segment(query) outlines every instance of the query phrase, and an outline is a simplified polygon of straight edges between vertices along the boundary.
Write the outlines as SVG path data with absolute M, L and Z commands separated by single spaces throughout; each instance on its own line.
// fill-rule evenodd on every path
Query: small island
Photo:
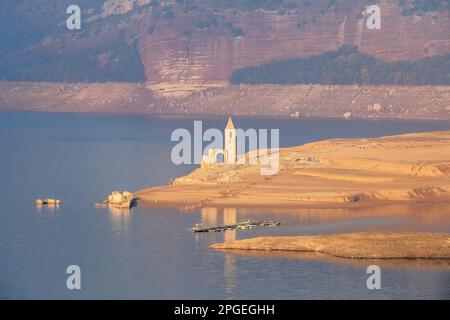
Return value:
M 215 244 L 209 246 L 213 249 L 222 250 L 272 251 L 301 252 L 311 252 L 320 253 L 340 258 L 357 259 L 408 259 L 445 260 L 450 259 L 450 234 L 438 233 L 400 232 L 396 233 L 382 232 L 370 232 L 368 233 L 358 233 L 331 235 L 307 236 L 273 237 L 264 237 L 240 240 Z
M 450 131 L 440 131 L 371 138 L 349 139 L 334 139 L 311 143 L 300 146 L 280 149 L 278 174 L 270 176 L 260 175 L 260 165 L 251 164 L 235 165 L 214 164 L 196 169 L 188 175 L 175 179 L 169 186 L 155 187 L 136 192 L 139 206 L 191 207 L 195 208 L 208 206 L 259 207 L 328 207 L 365 206 L 390 201 L 450 201 Z

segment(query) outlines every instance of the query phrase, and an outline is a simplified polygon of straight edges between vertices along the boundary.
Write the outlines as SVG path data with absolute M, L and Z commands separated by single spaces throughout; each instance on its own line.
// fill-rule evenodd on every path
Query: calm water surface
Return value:
M 95 208 L 94 203 L 113 190 L 137 190 L 149 186 L 165 184 L 173 178 L 189 172 L 193 166 L 175 166 L 170 161 L 171 133 L 174 128 L 192 129 L 193 120 L 202 118 L 155 117 L 139 115 L 98 115 L 35 113 L 0 113 L 0 299 L 91 298 L 131 298 L 243 299 L 247 298 L 270 299 L 362 298 L 377 299 L 400 298 L 450 298 L 450 268 L 446 265 L 436 267 L 414 263 L 382 266 L 382 290 L 367 291 L 365 269 L 370 262 L 354 263 L 324 258 L 304 258 L 288 255 L 240 254 L 216 252 L 207 248 L 211 243 L 264 235 L 296 235 L 378 230 L 405 230 L 450 232 L 450 206 L 445 204 L 390 205 L 372 209 L 344 210 L 306 209 L 290 210 L 270 209 L 208 208 L 188 213 L 175 209 L 157 209 L 135 208 L 130 212 Z M 282 147 L 335 137 L 365 137 L 413 132 L 450 129 L 450 122 L 308 120 L 251 118 L 235 118 L 235 125 L 242 128 L 279 128 Z M 282 222 L 281 227 L 194 235 L 186 230 L 195 223 L 218 224 L 249 219 L 275 219 Z M 80 265 L 82 273 L 82 290 L 74 292 L 66 289 L 66 267 L 73 264 Z M 49 196 L 60 198 L 63 204 L 58 208 L 35 208 L 35 199 Z M 223 128 L 227 118 L 204 118 L 204 127 Z

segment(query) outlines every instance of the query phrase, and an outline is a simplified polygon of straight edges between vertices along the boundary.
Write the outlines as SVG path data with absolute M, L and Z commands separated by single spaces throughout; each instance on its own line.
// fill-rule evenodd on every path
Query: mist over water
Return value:
M 416 263 L 382 266 L 382 290 L 369 291 L 366 287 L 366 262 L 354 263 L 320 257 L 307 259 L 291 255 L 238 254 L 212 251 L 207 247 L 212 243 L 265 235 L 306 235 L 378 230 L 393 231 L 427 231 L 450 232 L 450 204 L 425 204 L 389 205 L 368 209 L 275 209 L 206 208 L 192 212 L 184 212 L 177 209 L 159 209 L 135 208 L 131 211 L 98 209 L 93 205 L 114 190 L 135 191 L 146 187 L 167 184 L 171 179 L 189 173 L 195 166 L 175 166 L 170 160 L 172 130 L 179 128 L 193 129 L 193 120 L 203 120 L 204 128 L 224 128 L 227 117 L 189 117 L 134 115 L 31 113 L 0 113 L 0 299 L 90 298 L 195 299 L 327 299 L 450 298 L 450 268 L 421 265 Z M 450 122 L 409 121 L 241 118 L 233 118 L 237 128 L 280 129 L 280 146 L 285 147 L 331 138 L 366 137 L 450 129 Z M 276 220 L 282 223 L 280 227 L 218 233 L 194 234 L 186 230 L 201 221 L 207 225 L 238 222 L 247 219 Z M 73 264 L 81 266 L 82 290 L 66 290 L 66 267 Z M 47 197 L 61 198 L 60 208 L 36 208 L 35 199 Z

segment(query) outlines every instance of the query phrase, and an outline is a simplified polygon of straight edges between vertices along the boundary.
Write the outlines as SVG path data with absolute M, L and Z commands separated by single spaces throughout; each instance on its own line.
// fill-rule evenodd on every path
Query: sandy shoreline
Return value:
M 200 168 L 183 177 L 176 179 L 171 185 L 141 190 L 135 193 L 139 206 L 197 208 L 210 206 L 221 207 L 298 207 L 333 208 L 371 206 L 389 202 L 433 202 L 450 201 L 450 131 L 423 133 L 364 139 L 336 139 L 317 142 L 280 150 L 280 171 L 274 176 L 260 176 L 260 165 L 215 165 L 204 169 Z
M 396 233 L 382 232 L 370 232 L 368 233 L 356 233 L 335 235 L 275 237 L 261 237 L 214 244 L 209 247 L 216 250 L 270 251 L 303 252 L 308 252 L 319 253 L 339 258 L 356 259 L 415 259 L 438 260 L 446 260 L 450 259 L 450 234 L 440 233 L 400 232 Z
M 351 259 L 341 258 L 330 255 L 317 252 L 282 251 L 249 250 L 229 249 L 218 249 L 215 251 L 228 255 L 240 256 L 249 258 L 262 259 L 284 259 L 304 261 L 315 261 L 330 264 L 350 265 L 354 267 L 366 269 L 369 265 L 376 265 L 383 269 L 411 269 L 450 270 L 450 259 Z
M 255 208 L 268 210 L 299 209 L 359 209 L 381 207 L 387 204 L 391 205 L 405 205 L 413 203 L 428 205 L 439 204 L 450 204 L 450 199 L 432 200 L 423 200 L 409 201 L 405 200 L 401 201 L 382 201 L 370 200 L 362 202 L 350 203 L 296 203 L 271 202 L 259 203 L 252 201 L 231 202 L 229 201 L 200 202 L 185 200 L 187 201 L 168 201 L 162 200 L 158 201 L 149 200 L 138 198 L 136 202 L 138 207 L 151 208 L 177 208 L 188 211 L 192 211 L 197 209 L 213 207 L 220 209 L 226 208 L 255 209 Z

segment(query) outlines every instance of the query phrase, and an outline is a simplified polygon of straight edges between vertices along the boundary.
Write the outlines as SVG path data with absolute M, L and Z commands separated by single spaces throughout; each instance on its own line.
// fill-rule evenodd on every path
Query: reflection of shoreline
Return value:
M 114 227 L 115 231 L 120 232 L 124 232 L 128 231 L 129 224 L 130 218 L 130 209 L 122 208 L 117 208 L 111 205 L 108 205 L 108 211 L 110 219 Z
M 50 213 L 54 213 L 59 211 L 60 207 L 60 205 L 56 205 L 57 204 L 53 205 L 46 205 L 44 206 L 40 205 L 36 206 L 36 209 L 38 213 L 41 213 L 45 211 L 45 212 Z
M 313 209 L 309 208 L 233 208 L 236 220 L 229 220 L 230 222 L 237 221 L 237 216 L 242 220 L 250 219 L 269 220 L 278 220 L 285 224 L 292 224 L 301 225 L 307 231 L 308 226 L 316 227 L 320 225 L 331 224 L 335 225 L 334 232 L 339 231 L 337 228 L 342 227 L 341 231 L 349 232 L 377 230 L 382 231 L 431 231 L 446 232 L 450 231 L 450 203 L 424 203 L 395 203 L 374 207 L 352 208 L 340 208 L 336 209 L 320 208 Z M 200 209 L 203 223 L 207 225 L 215 225 L 220 224 L 219 217 L 219 213 L 223 211 L 224 215 L 231 208 L 221 208 L 209 207 Z M 357 227 L 351 222 L 358 222 Z
M 344 208 L 323 208 L 319 207 L 313 208 L 308 207 L 292 208 L 253 208 L 249 207 L 239 208 L 239 213 L 246 213 L 250 214 L 265 211 L 273 212 L 283 214 L 312 214 L 323 219 L 330 218 L 343 218 L 383 216 L 400 215 L 410 215 L 418 212 L 422 212 L 422 207 L 426 207 L 427 212 L 432 211 L 436 213 L 442 207 L 450 208 L 450 202 L 437 202 L 439 203 L 431 202 L 430 203 L 424 202 L 417 203 L 403 202 L 398 202 L 396 203 L 389 203 L 377 206 L 348 207 Z
M 413 259 L 349 259 L 334 257 L 326 254 L 313 252 L 299 252 L 277 251 L 264 251 L 260 250 L 256 251 L 242 250 L 225 250 L 223 254 L 230 256 L 230 255 L 266 259 L 286 259 L 307 260 L 324 262 L 332 264 L 342 264 L 365 268 L 370 265 L 377 265 L 383 268 L 392 269 L 441 269 L 450 270 L 450 259 L 435 260 Z

